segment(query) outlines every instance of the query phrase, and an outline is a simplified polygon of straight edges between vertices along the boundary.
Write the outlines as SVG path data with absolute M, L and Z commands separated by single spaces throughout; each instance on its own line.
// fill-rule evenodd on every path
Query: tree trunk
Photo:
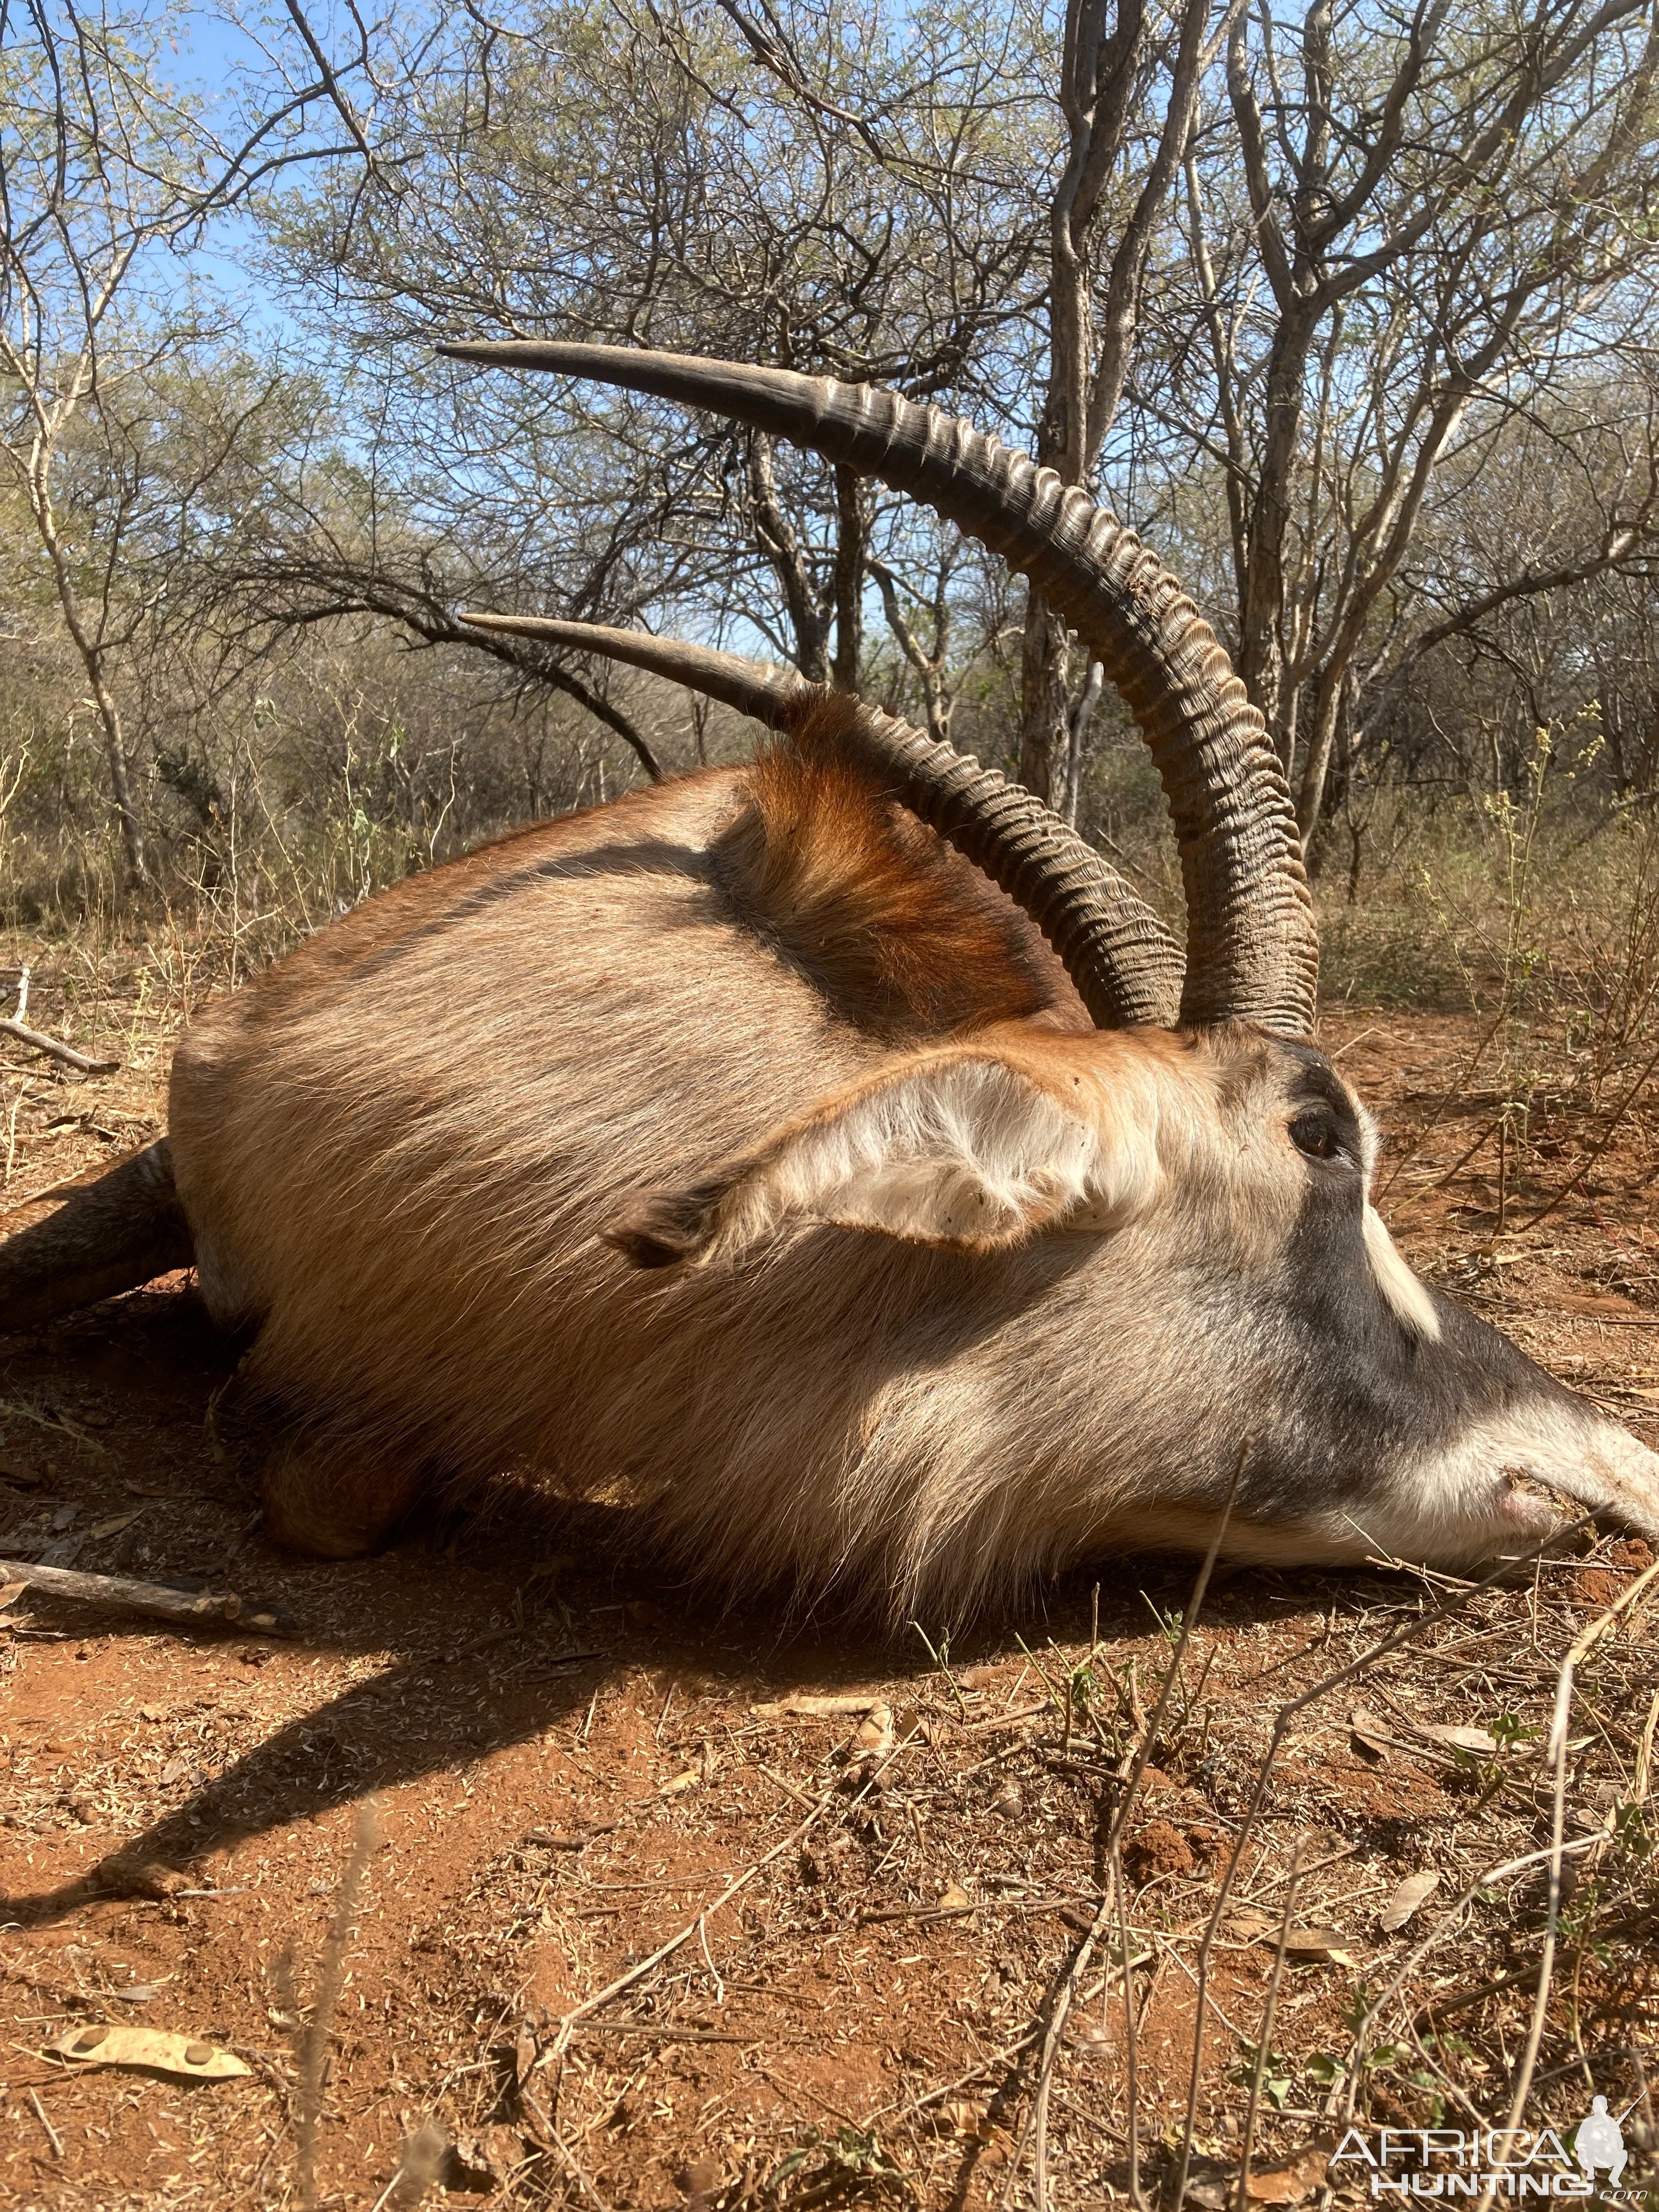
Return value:
M 868 527 L 868 503 L 860 479 L 849 469 L 837 466 L 836 475 L 839 526 L 833 580 L 836 638 L 830 678 L 836 690 L 854 696 L 858 690 L 862 639 L 862 615 L 866 546 Z
M 1088 733 L 1103 690 L 1104 672 L 1102 662 L 1091 660 L 1082 692 L 1069 715 L 1064 781 L 1056 810 L 1069 827 L 1076 828 L 1079 804 L 1083 763 L 1086 750 Z
M 1340 660 L 1334 657 L 1320 672 L 1316 688 L 1312 723 L 1309 734 L 1297 805 L 1298 825 L 1304 849 L 1310 849 L 1321 816 L 1332 752 L 1346 697 L 1350 664 L 1345 654 Z
M 103 648 L 86 626 L 67 551 L 60 538 L 46 471 L 52 456 L 43 444 L 32 461 L 27 483 L 31 511 L 52 568 L 61 612 L 83 666 L 104 737 L 113 800 L 121 830 L 125 865 L 123 891 L 129 891 L 150 880 L 144 831 L 132 793 L 119 710 L 103 674 Z
M 1051 804 L 1054 795 L 1057 773 L 1064 761 L 1069 737 L 1068 638 L 1066 623 L 1050 611 L 1040 592 L 1029 590 L 1022 653 L 1022 708 L 1018 773 L 1019 781 L 1037 797 Z
M 751 438 L 750 453 L 750 490 L 755 537 L 779 580 L 796 641 L 796 661 L 800 673 L 809 683 L 823 684 L 829 680 L 828 623 L 796 538 L 779 501 L 773 469 L 771 439 L 758 432 Z
M 1313 327 L 1305 311 L 1286 314 L 1276 336 L 1268 366 L 1265 398 L 1265 439 L 1261 469 L 1249 520 L 1245 573 L 1240 589 L 1241 626 L 1238 672 L 1251 699 L 1265 720 L 1288 773 L 1291 764 L 1281 711 L 1283 665 L 1280 629 L 1285 592 L 1285 552 L 1303 406 L 1303 384 Z M 1310 754 L 1317 742 L 1316 733 L 1310 738 Z
M 146 841 L 132 793 L 118 715 L 112 714 L 105 722 L 106 748 L 113 798 L 121 829 L 128 890 L 138 888 L 150 878 Z

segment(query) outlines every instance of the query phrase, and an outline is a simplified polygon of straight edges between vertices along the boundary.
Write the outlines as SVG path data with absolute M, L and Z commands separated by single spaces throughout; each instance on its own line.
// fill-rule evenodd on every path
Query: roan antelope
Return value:
M 1338 1562 L 1381 1555 L 1462 1566 L 1536 1544 L 1570 1501 L 1659 1536 L 1659 1459 L 1408 1269 L 1368 1200 L 1375 1140 L 1365 1111 L 1315 1045 L 1316 933 L 1288 793 L 1263 728 L 1209 629 L 1156 558 L 1082 493 L 933 408 L 785 372 L 581 344 L 517 343 L 451 348 L 462 359 L 605 380 L 721 412 L 925 499 L 1034 580 L 1108 668 L 1152 749 L 1171 807 L 1189 911 L 1186 957 L 1114 872 L 1030 795 L 876 712 L 700 647 L 532 619 L 517 628 L 654 668 L 744 707 L 781 734 L 752 765 L 696 773 L 520 833 L 380 894 L 198 1019 L 176 1053 L 167 1140 L 127 1162 L 0 1249 L 0 1321 L 28 1323 L 192 1261 L 214 1317 L 254 1334 L 246 1370 L 291 1425 L 264 1489 L 271 1528 L 295 1547 L 343 1556 L 383 1541 L 424 1492 L 528 1467 L 565 1493 L 629 1497 L 662 1547 L 744 1585 L 785 1583 L 940 1618 L 1112 1547 L 1205 1545 L 1242 1463 L 1224 1549 L 1243 1559 Z

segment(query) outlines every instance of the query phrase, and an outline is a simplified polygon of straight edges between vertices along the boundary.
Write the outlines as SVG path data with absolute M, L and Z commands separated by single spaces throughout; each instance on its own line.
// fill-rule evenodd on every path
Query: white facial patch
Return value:
M 1438 1342 L 1442 1335 L 1440 1322 L 1430 1292 L 1403 1259 L 1376 1209 L 1367 1200 L 1364 1212 L 1364 1241 L 1376 1280 L 1387 1304 L 1401 1323 L 1430 1342 Z
M 1650 1540 L 1659 1534 L 1659 1460 L 1627 1431 L 1569 1397 L 1550 1395 L 1474 1422 L 1443 1449 L 1427 1452 L 1373 1505 L 1352 1516 L 1378 1551 L 1403 1558 L 1471 1561 L 1529 1549 L 1573 1517 L 1573 1506 L 1616 1517 Z

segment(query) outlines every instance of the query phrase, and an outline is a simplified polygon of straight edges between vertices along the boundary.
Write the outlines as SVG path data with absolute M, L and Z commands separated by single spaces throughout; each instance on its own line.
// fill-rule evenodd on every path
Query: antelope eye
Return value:
M 1304 1155 L 1319 1159 L 1330 1159 L 1339 1157 L 1341 1149 L 1335 1124 L 1328 1115 L 1317 1112 L 1304 1112 L 1289 1124 L 1289 1133 L 1292 1142 Z

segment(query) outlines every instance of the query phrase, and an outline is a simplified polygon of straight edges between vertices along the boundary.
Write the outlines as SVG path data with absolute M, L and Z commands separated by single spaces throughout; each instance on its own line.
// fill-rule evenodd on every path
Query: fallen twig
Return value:
M 1009 1711 L 958 1723 L 967 1734 L 989 1732 L 1018 1724 L 1043 1716 L 1049 1709 L 1047 1700 Z
M 1275 1716 L 1267 1748 L 1259 1765 L 1250 1802 L 1240 1823 L 1200 1948 L 1197 1977 L 1199 2014 L 1188 2080 L 1182 2155 L 1170 2199 L 1177 2207 L 1183 2203 L 1190 2170 L 1202 2063 L 1204 2010 L 1215 1942 L 1246 1848 L 1260 1819 L 1272 1772 L 1295 1721 L 1309 1708 L 1424 1634 L 1430 1626 L 1464 1610 L 1479 1595 L 1513 1572 L 1517 1561 L 1506 1560 L 1476 1582 L 1443 1597 L 1434 1610 L 1424 1612 L 1378 1640 L 1355 1658 L 1280 1707 Z M 1552 1533 L 1529 1555 L 1540 1559 L 1547 1549 L 1589 1527 L 1595 1515 L 1588 1514 Z M 1361 2042 L 1380 2008 L 1380 2002 L 1369 2011 L 1356 2038 L 1356 2067 Z M 1350 2076 L 1349 2094 L 1352 2099 L 1357 2075 Z
M 1559 1921 L 1565 1824 L 1568 1735 L 1576 1673 L 1579 1662 L 1659 1576 L 1659 1561 L 1654 1562 L 1577 1636 L 1559 1667 L 1547 1753 L 1553 1771 L 1551 1836 L 1546 1923 L 1532 2014 L 1506 2124 L 1510 2130 L 1517 2128 L 1531 2086 L 1542 2038 L 1553 1976 Z M 1489 2178 L 1480 2200 L 1480 2212 L 1487 2212 L 1498 2189 L 1497 2180 Z
M 561 2021 L 550 2050 L 552 2057 L 562 2056 L 576 2027 L 592 2013 L 649 1972 L 697 1934 L 708 1917 L 720 1910 L 766 1867 L 794 1846 L 834 1801 L 837 1788 L 832 1787 L 822 1795 L 808 1814 L 779 1844 L 734 1878 L 719 1895 L 669 1940 L 593 1996 L 566 2014 Z
M 107 1073 L 118 1071 L 121 1064 L 118 1060 L 93 1060 L 58 1039 L 29 1028 L 15 1018 L 0 1016 L 0 1033 L 81 1073 Z
M 1126 1823 L 1137 1797 L 1219 1553 L 1250 1447 L 1249 1438 L 1242 1447 L 1211 1543 L 1205 1555 L 1151 1715 L 1146 1717 L 1135 1754 L 1128 1765 L 1107 1837 L 1110 1862 L 1105 1890 L 1091 1925 L 1056 1989 L 1044 2037 L 1032 2110 L 1027 2130 L 1033 2142 L 1033 2212 L 1048 2212 L 1048 2116 L 1053 2075 L 1061 2036 L 1081 1978 L 1118 1905 L 1121 1889 L 1120 1846 Z M 1132 1971 L 1126 1946 L 1121 1966 L 1127 1985 Z M 1018 2168 L 1018 2153 L 1012 2166 L 1010 2195 Z
M 165 1585 L 9 1559 L 0 1559 L 0 1583 L 18 1583 L 52 1595 L 118 1611 L 180 1622 L 220 1621 L 272 1634 L 290 1632 L 291 1620 L 281 1608 L 266 1605 L 250 1609 L 237 1593 L 204 1591 L 194 1594 Z
M 665 2040 L 744 2045 L 779 2043 L 811 2045 L 824 2041 L 824 2035 L 780 2034 L 769 2027 L 757 2024 L 746 2032 L 715 2030 L 655 2023 L 591 2021 L 577 2031 L 581 2035 L 611 2034 L 636 2036 Z
M 298 2195 L 308 2212 L 316 2203 L 315 2156 L 317 2125 L 321 2114 L 325 2071 L 334 2013 L 343 1988 L 345 1955 L 355 1926 L 362 1881 L 380 1833 L 378 1808 L 371 1798 L 359 1807 L 351 1851 L 342 1874 L 324 1945 L 310 2019 L 298 2042 L 300 2081 L 296 2130 Z
M 27 2091 L 28 2100 L 47 2137 L 54 2157 L 60 2160 L 64 2156 L 63 2142 L 45 2109 L 35 2089 L 32 2087 Z
M 1243 2124 L 1236 2202 L 1239 2212 L 1247 2212 L 1249 2198 L 1249 2181 L 1261 2093 L 1267 2072 L 1286 1954 L 1295 1897 L 1302 1875 L 1303 1846 L 1297 1844 L 1285 1887 L 1285 1895 L 1273 1961 L 1251 2070 L 1246 2114 Z M 1201 2015 L 1194 2032 L 1201 2039 Z
M 1629 1109 L 1659 1065 L 1659 1052 L 1655 1052 L 1615 1109 L 1602 1137 L 1564 1185 L 1518 1228 L 1522 1233 L 1534 1228 L 1578 1188 L 1609 1147 Z
M 1090 1905 L 1088 1899 L 1070 1896 L 1033 1899 L 1019 1898 L 982 1898 L 956 1905 L 921 1905 L 878 1909 L 859 1913 L 856 1925 L 864 1926 L 901 1922 L 927 1923 L 968 1917 L 981 1912 L 1038 1914 L 1063 1912 Z

